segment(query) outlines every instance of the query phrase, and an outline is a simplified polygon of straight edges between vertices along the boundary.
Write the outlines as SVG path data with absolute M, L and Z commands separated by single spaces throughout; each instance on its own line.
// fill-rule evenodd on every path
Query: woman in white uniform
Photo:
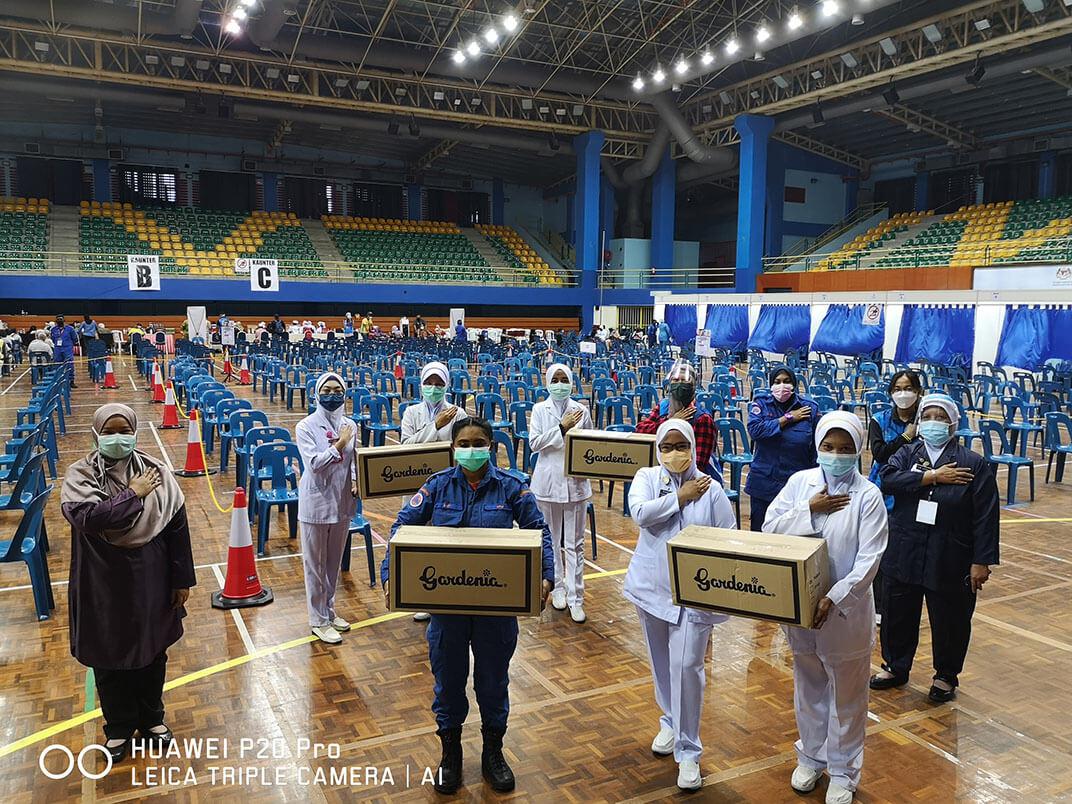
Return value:
M 737 524 L 728 499 L 720 486 L 697 468 L 695 460 L 695 436 L 691 425 L 680 419 L 669 419 L 660 425 L 655 436 L 660 466 L 639 469 L 632 483 L 628 499 L 632 516 L 640 529 L 637 547 L 628 567 L 624 589 L 625 597 L 635 604 L 648 649 L 658 706 L 663 711 L 659 731 L 652 744 L 652 751 L 659 755 L 673 754 L 679 766 L 677 787 L 688 790 L 698 789 L 702 784 L 699 762 L 702 751 L 699 730 L 705 680 L 704 660 L 713 624 L 724 621 L 726 616 L 675 606 L 672 600 L 666 542 L 689 524 L 735 529 Z
M 572 428 L 590 429 L 592 425 L 591 415 L 586 407 L 570 397 L 573 390 L 573 376 L 569 367 L 558 362 L 548 367 L 545 373 L 545 383 L 550 396 L 533 407 L 529 431 L 531 448 L 539 457 L 530 483 L 538 506 L 551 530 L 555 564 L 555 585 L 551 598 L 553 607 L 559 611 L 569 608 L 573 622 L 582 623 L 587 619 L 583 608 L 585 519 L 591 488 L 589 480 L 567 477 L 565 473 L 565 435 Z
M 444 402 L 446 387 L 449 380 L 449 372 L 447 366 L 437 361 L 431 361 L 423 367 L 420 377 L 422 402 L 408 407 L 403 415 L 401 426 L 401 444 L 412 444 L 451 441 L 451 431 L 456 418 L 460 413 L 465 417 L 464 411 L 457 407 Z M 413 614 L 413 620 L 420 622 L 428 621 L 431 617 L 426 611 Z M 403 504 L 410 498 L 406 497 Z
M 356 509 L 356 492 L 353 454 L 357 428 L 355 422 L 344 416 L 345 382 L 340 375 L 328 371 L 320 376 L 315 385 L 316 410 L 296 425 L 296 442 L 305 466 L 299 484 L 298 517 L 301 525 L 304 573 L 308 608 L 312 633 L 327 644 L 341 643 L 339 632 L 349 630 L 350 624 L 334 612 L 335 593 L 351 519 Z
M 827 541 L 832 588 L 818 603 L 814 629 L 784 627 L 794 655 L 795 712 L 800 739 L 796 743 L 798 765 L 791 777 L 791 787 L 799 793 L 812 792 L 825 769 L 830 775 L 826 804 L 850 804 L 860 779 L 867 720 L 871 654 L 875 639 L 875 607 L 871 587 L 888 540 L 887 513 L 881 491 L 857 471 L 858 461 L 867 434 L 856 414 L 839 411 L 825 414 L 817 424 L 815 439 L 819 467 L 794 473 L 767 510 L 763 532 L 800 536 L 819 536 Z

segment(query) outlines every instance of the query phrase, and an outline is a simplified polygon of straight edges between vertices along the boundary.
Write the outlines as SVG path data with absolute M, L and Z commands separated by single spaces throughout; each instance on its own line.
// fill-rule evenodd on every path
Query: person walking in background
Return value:
M 653 349 L 657 343 L 658 321 L 654 320 L 646 327 L 646 336 L 648 347 Z
M 74 372 L 74 348 L 77 341 L 77 334 L 74 327 L 65 323 L 64 315 L 57 315 L 56 322 L 50 334 L 54 349 L 54 359 L 66 366 L 66 371 L 72 388 L 76 387 Z
M 467 339 L 467 331 L 461 319 L 456 321 L 455 332 L 455 336 L 458 341 L 465 342 Z
M 671 332 L 669 327 L 665 320 L 658 324 L 657 337 L 659 347 L 666 347 L 670 345 L 671 341 Z

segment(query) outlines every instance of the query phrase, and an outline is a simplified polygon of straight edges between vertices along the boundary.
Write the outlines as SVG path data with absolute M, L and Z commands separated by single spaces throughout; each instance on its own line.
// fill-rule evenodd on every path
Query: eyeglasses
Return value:
M 663 454 L 668 454 L 675 451 L 682 452 L 690 452 L 692 448 L 688 442 L 683 442 L 674 444 L 668 443 L 663 443 L 658 446 L 659 452 Z

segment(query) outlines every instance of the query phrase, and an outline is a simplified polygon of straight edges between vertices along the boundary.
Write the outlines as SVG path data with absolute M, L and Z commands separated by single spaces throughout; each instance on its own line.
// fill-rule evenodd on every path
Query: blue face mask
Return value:
M 918 430 L 919 434 L 925 443 L 933 447 L 940 447 L 945 445 L 951 438 L 951 425 L 940 421 L 922 421 L 919 425 Z
M 819 452 L 817 455 L 817 460 L 820 466 L 833 477 L 839 478 L 847 474 L 857 466 L 858 455 L 847 455 L 828 452 Z
M 332 412 L 339 409 L 343 404 L 346 396 L 340 392 L 335 394 L 322 394 L 319 398 L 319 404 L 326 410 Z

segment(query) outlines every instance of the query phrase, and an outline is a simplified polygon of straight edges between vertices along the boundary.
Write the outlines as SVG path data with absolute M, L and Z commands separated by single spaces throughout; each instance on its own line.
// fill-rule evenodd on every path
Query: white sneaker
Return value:
M 333 620 L 332 625 L 336 630 L 336 631 L 343 632 L 350 630 L 351 624 L 346 620 L 336 615 Z
M 825 800 L 827 804 L 849 804 L 853 801 L 854 795 L 853 791 L 832 782 L 828 787 Z
M 791 787 L 796 791 L 800 793 L 808 793 L 813 791 L 822 775 L 823 771 L 814 769 L 798 764 L 793 773 L 791 779 Z
M 571 619 L 576 623 L 584 623 L 586 620 L 586 615 L 582 606 L 579 604 L 569 607 Z
M 677 781 L 677 785 L 680 789 L 687 790 L 694 790 L 699 789 L 702 785 L 702 777 L 700 771 L 700 767 L 697 762 L 689 760 L 684 760 L 679 763 L 679 773 Z
M 564 590 L 554 589 L 551 598 L 553 608 L 557 610 L 562 611 L 567 608 L 566 599 L 566 595 Z
M 312 627 L 311 631 L 320 641 L 330 644 L 338 644 L 342 642 L 341 637 L 332 625 Z
M 668 728 L 662 727 L 650 746 L 654 754 L 661 756 L 667 756 L 673 754 L 675 739 L 675 734 L 673 730 Z
M 430 614 L 425 612 L 419 612 L 413 614 L 413 621 L 418 622 L 422 622 L 430 620 Z

